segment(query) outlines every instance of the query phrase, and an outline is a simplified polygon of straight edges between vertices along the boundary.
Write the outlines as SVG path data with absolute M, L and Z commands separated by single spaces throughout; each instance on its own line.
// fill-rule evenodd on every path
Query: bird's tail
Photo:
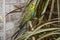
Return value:
M 17 35 L 20 35 L 25 32 L 25 28 L 22 28 L 18 30 L 11 38 L 11 40 L 15 39 L 14 40 L 19 36 Z

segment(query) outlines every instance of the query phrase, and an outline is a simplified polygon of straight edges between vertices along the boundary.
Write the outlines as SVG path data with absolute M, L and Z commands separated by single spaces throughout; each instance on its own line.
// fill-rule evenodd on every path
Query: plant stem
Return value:
M 32 32 L 34 29 L 32 25 L 32 23 L 33 22 L 29 21 L 30 27 Z M 32 36 L 32 40 L 35 40 L 35 38 L 36 37 Z
M 60 18 L 60 13 L 59 4 L 59 0 L 57 0 L 57 8 L 58 14 L 58 18 Z
M 55 0 L 52 0 L 51 8 L 49 17 L 48 21 L 52 20 L 51 19 L 54 7 L 54 4 Z

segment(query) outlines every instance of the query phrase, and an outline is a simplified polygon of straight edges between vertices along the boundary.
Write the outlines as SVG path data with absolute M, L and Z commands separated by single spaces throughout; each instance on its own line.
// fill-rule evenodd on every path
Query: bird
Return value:
M 31 0 L 30 3 L 28 4 L 28 6 L 25 7 L 25 9 L 22 14 L 23 14 L 21 18 L 21 22 L 20 21 L 19 30 L 11 38 L 13 38 L 14 37 L 14 39 L 17 38 L 17 36 L 21 33 L 22 33 L 22 31 L 24 30 L 24 26 L 25 24 L 34 17 L 35 14 L 37 6 L 39 3 L 40 0 Z M 14 36 L 15 36 L 15 37 Z

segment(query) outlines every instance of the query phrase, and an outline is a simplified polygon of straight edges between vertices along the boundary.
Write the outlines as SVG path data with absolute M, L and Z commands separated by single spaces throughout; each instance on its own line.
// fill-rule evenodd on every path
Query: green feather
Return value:
M 33 17 L 35 13 L 33 9 L 32 13 L 32 17 Z
M 31 3 L 26 7 L 25 8 L 24 13 L 23 11 L 22 19 L 20 20 L 22 20 L 20 25 L 19 26 L 20 30 L 19 28 L 18 32 L 16 32 L 13 36 L 16 34 L 18 34 L 14 37 L 17 37 L 19 33 L 23 31 L 22 29 L 23 29 L 25 24 L 33 17 L 34 17 L 36 8 L 35 8 L 37 4 L 36 5 L 37 1 L 41 1 L 39 0 L 31 0 Z

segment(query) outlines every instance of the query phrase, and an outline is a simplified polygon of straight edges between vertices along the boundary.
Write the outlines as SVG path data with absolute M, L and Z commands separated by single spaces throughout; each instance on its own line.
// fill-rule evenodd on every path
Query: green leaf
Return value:
M 52 0 L 51 8 L 50 12 L 48 21 L 51 21 L 52 14 L 54 7 L 55 0 Z
M 60 37 L 59 37 L 55 40 L 60 40 Z
M 39 39 L 36 40 L 40 40 L 51 35 L 56 34 L 60 34 L 60 31 L 59 33 L 57 32 L 52 32 L 47 34 L 46 33 L 43 37 L 42 35 Z

